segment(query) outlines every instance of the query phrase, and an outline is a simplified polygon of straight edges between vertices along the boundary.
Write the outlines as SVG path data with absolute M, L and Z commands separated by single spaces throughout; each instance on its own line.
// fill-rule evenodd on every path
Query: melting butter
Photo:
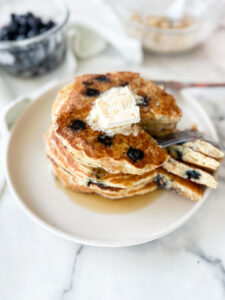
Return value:
M 87 118 L 87 122 L 92 129 L 105 132 L 107 135 L 112 136 L 116 134 L 120 134 L 129 135 L 132 133 L 136 135 L 138 130 L 135 131 L 132 125 L 140 122 L 140 109 L 137 103 L 140 97 L 132 92 L 129 87 L 125 87 L 118 87 L 112 88 L 104 93 L 98 98 L 96 100 Z

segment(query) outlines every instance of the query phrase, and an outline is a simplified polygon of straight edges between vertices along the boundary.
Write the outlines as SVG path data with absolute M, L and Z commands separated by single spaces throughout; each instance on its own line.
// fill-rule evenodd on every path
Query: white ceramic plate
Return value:
M 58 84 L 37 97 L 36 101 L 29 105 L 16 122 L 12 130 L 7 147 L 6 168 L 8 182 L 15 197 L 27 214 L 45 228 L 67 239 L 84 244 L 97 246 L 114 247 L 135 245 L 151 241 L 172 232 L 186 222 L 198 209 L 208 196 L 209 188 L 205 192 L 204 197 L 197 203 L 181 197 L 172 192 L 164 192 L 157 200 L 138 210 L 128 213 L 111 213 L 106 214 L 86 209 L 77 202 L 87 201 L 90 196 L 82 194 L 74 194 L 78 201 L 72 201 L 62 189 L 58 188 L 55 182 L 49 174 L 48 163 L 45 154 L 45 147 L 43 139 L 43 135 L 49 127 L 52 104 L 62 84 Z M 214 128 L 210 120 L 197 102 L 192 98 L 182 97 L 177 101 L 183 112 L 183 117 L 179 128 L 187 128 L 194 124 L 213 138 L 217 139 Z

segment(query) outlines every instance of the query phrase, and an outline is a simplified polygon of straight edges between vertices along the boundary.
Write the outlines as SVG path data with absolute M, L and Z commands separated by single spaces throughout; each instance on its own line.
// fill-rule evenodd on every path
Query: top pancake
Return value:
M 129 85 L 130 89 L 148 101 L 140 106 L 141 118 L 157 121 L 162 119 L 167 122 L 174 122 L 180 118 L 181 113 L 173 97 L 169 95 L 150 81 L 144 81 L 137 73 L 125 72 L 118 72 L 114 73 L 109 73 L 105 75 L 93 74 L 84 75 L 76 78 L 74 82 L 66 87 L 60 92 L 53 109 L 53 122 L 52 127 L 56 136 L 60 139 L 64 146 L 84 164 L 97 168 L 102 168 L 111 173 L 116 173 L 143 174 L 154 169 L 162 164 L 166 160 L 168 156 L 165 150 L 158 146 L 154 139 L 142 128 L 141 124 L 132 125 L 138 135 L 132 134 L 128 136 L 117 134 L 112 138 L 112 143 L 109 147 L 98 141 L 99 135 L 104 133 L 92 130 L 87 124 L 86 119 L 97 97 L 102 93 L 113 87 L 117 87 Z M 128 156 L 128 149 L 136 149 L 142 151 L 143 157 L 135 161 Z M 85 129 L 73 130 L 70 126 L 74 120 L 80 120 L 85 122 Z
M 155 125 L 168 124 L 166 125 L 175 124 L 180 120 L 182 113 L 173 96 L 169 94 L 163 89 L 156 85 L 150 80 L 147 81 L 140 77 L 138 73 L 128 72 L 113 72 L 115 73 L 99 74 L 88 74 L 75 78 L 74 83 L 70 85 L 69 97 L 73 100 L 65 106 L 75 103 L 78 105 L 78 102 L 82 107 L 84 104 L 83 100 L 91 100 L 92 103 L 94 97 L 90 98 L 86 96 L 87 89 L 95 89 L 102 93 L 113 87 L 119 87 L 128 85 L 131 90 L 144 99 L 143 105 L 140 105 L 141 123 L 150 122 L 151 124 L 155 122 Z M 77 99 L 72 99 L 79 97 L 80 101 Z M 66 107 L 63 108 L 67 111 Z M 150 134 L 154 134 L 151 131 Z

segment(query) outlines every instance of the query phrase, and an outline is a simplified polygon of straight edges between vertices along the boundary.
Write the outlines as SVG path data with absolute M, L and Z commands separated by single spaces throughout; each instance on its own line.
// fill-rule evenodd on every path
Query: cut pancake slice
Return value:
M 217 183 L 214 177 L 209 173 L 193 166 L 176 160 L 171 157 L 163 164 L 163 168 L 167 170 L 169 172 L 174 174 L 178 176 L 189 180 L 197 183 L 211 188 L 215 188 L 217 187 Z
M 205 141 L 199 140 L 195 140 L 197 141 L 193 141 L 187 142 L 183 144 L 181 144 L 185 147 L 191 148 L 193 150 L 197 152 L 199 152 L 203 154 L 218 160 L 222 160 L 224 157 L 224 152 L 220 150 L 211 144 Z
M 187 162 L 194 165 L 198 166 L 211 171 L 215 171 L 219 167 L 220 163 L 216 160 L 201 153 L 195 151 L 189 148 L 182 145 L 174 145 L 167 148 L 170 155 L 175 158 L 181 161 Z
M 168 172 L 162 168 L 159 168 L 159 171 L 158 175 L 155 180 L 159 187 L 164 188 L 169 190 L 173 190 L 180 195 L 190 199 L 194 201 L 199 201 L 203 195 L 203 191 L 200 185 L 197 184 L 172 174 Z

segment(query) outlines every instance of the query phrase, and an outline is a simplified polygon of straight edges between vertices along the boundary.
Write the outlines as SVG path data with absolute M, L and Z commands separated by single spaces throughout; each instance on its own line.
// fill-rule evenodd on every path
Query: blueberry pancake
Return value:
M 147 92 L 149 84 L 152 87 L 152 82 L 146 82 L 135 73 L 123 72 L 121 72 L 104 75 L 86 75 L 76 78 L 73 84 L 65 88 L 59 95 L 53 110 L 53 129 L 55 134 L 68 149 L 78 160 L 82 160 L 85 165 L 90 165 L 96 168 L 102 168 L 111 173 L 116 173 L 143 174 L 160 166 L 167 158 L 167 152 L 158 146 L 154 139 L 143 129 L 140 122 L 131 126 L 130 134 L 126 135 L 122 134 L 116 134 L 112 137 L 108 136 L 102 131 L 91 128 L 87 121 L 88 116 L 98 97 L 105 92 L 115 87 L 121 87 L 129 85 L 131 91 L 140 93 L 141 89 Z M 166 110 L 167 106 L 161 111 L 159 108 L 163 102 L 160 97 L 156 98 L 160 101 L 156 104 L 156 100 L 148 102 L 148 114 L 145 107 L 141 103 L 142 96 L 139 96 L 139 105 L 141 118 L 142 120 L 142 113 L 145 117 L 149 116 L 152 120 L 158 116 Z M 174 102 L 172 107 L 176 107 L 173 97 L 170 102 Z M 149 89 L 150 93 L 153 90 Z
M 107 198 L 114 199 L 118 199 L 140 195 L 155 191 L 158 187 L 157 183 L 153 181 L 147 184 L 143 184 L 137 185 L 134 189 L 130 188 L 120 188 L 105 186 L 101 184 L 93 182 L 90 182 L 88 186 L 78 184 L 76 178 L 74 178 L 73 174 L 71 174 L 67 171 L 66 171 L 62 168 L 58 167 L 55 163 L 56 162 L 51 163 L 54 174 L 59 178 L 66 187 L 70 189 L 78 192 L 89 193 L 95 193 Z
M 173 96 L 165 92 L 166 91 L 149 80 L 147 81 L 140 77 L 138 73 L 126 72 L 114 72 L 116 73 L 98 74 L 90 74 L 84 75 L 75 79 L 75 82 L 62 89 L 57 100 L 53 108 L 53 115 L 56 115 L 58 110 L 61 106 L 58 102 L 67 102 L 68 94 L 72 93 L 71 98 L 77 96 L 78 98 L 79 90 L 81 94 L 79 103 L 82 103 L 83 99 L 93 102 L 93 97 L 96 98 L 101 93 L 114 87 L 128 86 L 138 96 L 137 104 L 140 108 L 141 118 L 141 123 L 152 136 L 160 136 L 172 132 L 176 127 L 177 122 L 181 119 L 182 113 Z
M 186 197 L 194 201 L 198 201 L 202 197 L 203 191 L 201 186 L 184 179 L 172 174 L 161 168 L 157 169 L 153 171 L 154 175 L 154 180 L 146 184 L 139 184 L 134 187 L 122 188 L 106 186 L 100 183 L 94 182 L 90 182 L 89 185 L 79 185 L 76 177 L 64 169 L 59 167 L 52 161 L 52 167 L 55 174 L 63 183 L 66 187 L 72 190 L 85 193 L 95 193 L 107 198 L 114 199 L 118 199 L 140 195 L 152 192 L 159 188 L 174 191 L 181 196 Z
M 211 144 L 205 141 L 201 140 L 197 140 L 193 141 L 187 142 L 182 145 L 185 147 L 187 147 L 193 150 L 201 153 L 205 155 L 220 161 L 224 158 L 224 153 L 220 150 Z
M 194 166 L 186 163 L 181 162 L 171 157 L 163 164 L 163 168 L 167 170 L 169 172 L 181 177 L 205 186 L 212 188 L 216 188 L 217 187 L 217 183 L 215 179 L 212 174 Z
M 159 188 L 174 191 L 180 195 L 189 198 L 194 201 L 198 201 L 203 196 L 203 186 L 215 188 L 217 184 L 212 174 L 218 167 L 223 157 L 222 152 L 206 142 L 197 141 L 169 147 L 165 150 L 158 145 L 154 137 L 161 136 L 175 130 L 177 122 L 181 119 L 181 111 L 178 107 L 174 98 L 151 81 L 145 81 L 137 73 L 125 72 L 117 72 L 104 74 L 90 74 L 77 77 L 74 82 L 64 87 L 59 93 L 53 106 L 51 127 L 45 135 L 46 153 L 54 173 L 63 183 L 67 187 L 75 191 L 87 193 L 95 193 L 111 199 L 116 199 L 149 193 Z
M 170 173 L 163 169 L 164 168 L 159 168 L 158 173 L 158 175 L 155 180 L 158 186 L 158 187 L 174 191 L 177 193 L 181 196 L 191 199 L 193 201 L 199 201 L 201 198 L 203 194 L 203 190 L 201 186 L 195 183 Z
M 103 169 L 97 168 L 93 168 L 84 165 L 73 157 L 61 143 L 53 133 L 46 134 L 46 141 L 47 147 L 46 151 L 49 158 L 57 164 L 57 165 L 65 170 L 67 170 L 72 174 L 76 174 L 78 183 L 83 185 L 90 186 L 90 182 L 106 186 L 123 188 L 127 188 L 136 186 L 142 184 L 146 184 L 153 181 L 155 177 L 155 174 L 154 170 L 141 175 L 127 174 L 121 173 L 113 174 L 109 173 Z
M 171 156 L 181 161 L 189 163 L 207 170 L 212 171 L 213 171 L 217 170 L 220 164 L 217 160 L 199 152 L 195 151 L 188 147 L 186 147 L 182 145 L 174 145 L 169 147 L 168 146 L 168 151 Z

